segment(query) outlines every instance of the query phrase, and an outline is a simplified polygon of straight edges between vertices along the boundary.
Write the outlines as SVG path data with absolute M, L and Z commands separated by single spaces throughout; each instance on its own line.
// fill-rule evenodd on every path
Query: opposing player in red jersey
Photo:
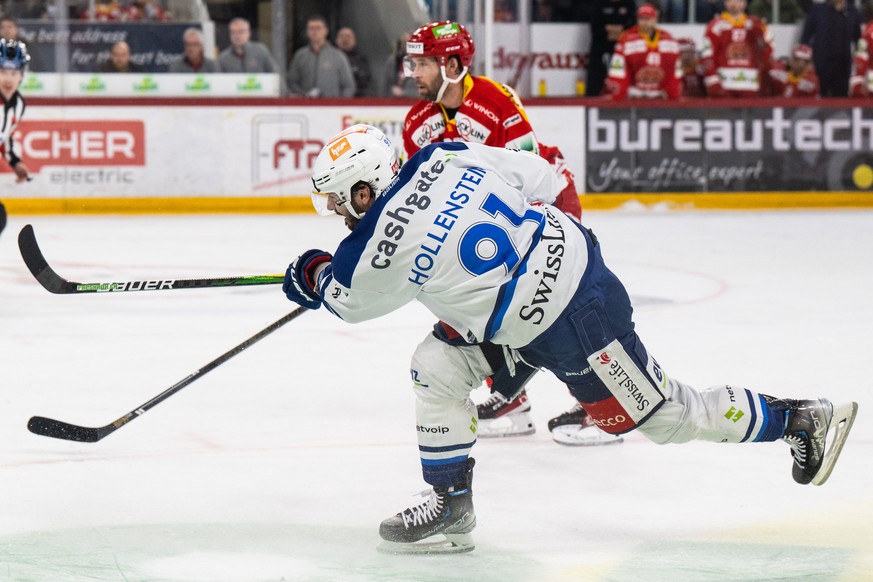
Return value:
M 871 62 L 873 62 L 873 21 L 869 21 L 865 27 L 860 39 L 859 39 L 854 56 L 854 70 L 850 82 L 850 95 L 854 97 L 869 97 L 873 92 L 873 69 L 871 69 Z
M 704 82 L 704 75 L 702 66 L 699 61 L 696 51 L 696 46 L 694 42 L 691 38 L 684 37 L 678 40 L 680 55 L 680 62 L 682 70 L 682 77 L 681 81 L 683 97 L 698 98 L 706 97 L 706 90 Z
M 770 44 L 770 36 L 765 22 L 756 17 L 745 15 L 746 0 L 725 0 L 726 11 L 709 22 L 705 31 L 701 60 L 704 67 L 707 92 L 710 97 L 753 97 L 761 94 L 762 80 L 767 73 L 772 57 L 772 48 Z
M 413 78 L 418 87 L 421 100 L 412 107 L 405 118 L 403 140 L 407 159 L 429 144 L 448 141 L 461 141 L 531 151 L 550 161 L 563 187 L 553 204 L 578 221 L 581 217 L 581 209 L 573 177 L 558 148 L 539 144 L 518 96 L 512 88 L 484 77 L 468 74 L 476 46 L 463 25 L 443 20 L 422 26 L 411 35 L 404 64 L 407 76 Z M 514 371 L 503 369 L 492 377 L 493 396 L 478 406 L 480 437 L 526 435 L 536 431 L 529 414 L 530 408 L 524 386 L 537 370 L 518 361 Z M 599 430 L 581 407 L 575 405 L 573 410 L 551 420 L 548 425 L 554 439 L 563 444 L 598 444 L 620 440 Z M 449 342 L 463 342 L 453 329 L 441 322 L 434 328 L 437 336 Z
M 681 98 L 681 78 L 682 74 L 678 43 L 668 32 L 658 27 L 658 12 L 654 5 L 646 3 L 640 6 L 637 11 L 637 24 L 622 33 L 615 46 L 606 83 L 606 94 L 617 101 L 627 98 L 671 99 L 675 100 Z
M 780 63 L 773 65 L 769 72 L 772 95 L 782 97 L 819 97 L 819 80 L 812 65 L 812 49 L 807 45 L 800 44 L 793 47 L 790 65 L 786 67 Z

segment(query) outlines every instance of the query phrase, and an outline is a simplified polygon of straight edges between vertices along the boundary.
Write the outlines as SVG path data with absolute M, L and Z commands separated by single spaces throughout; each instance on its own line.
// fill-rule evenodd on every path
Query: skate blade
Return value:
M 821 467 L 815 476 L 811 481 L 812 485 L 823 485 L 828 479 L 841 452 L 852 426 L 857 413 L 858 407 L 857 403 L 851 402 L 835 408 L 831 422 L 831 429 L 833 429 L 833 435 L 825 454 Z
M 531 435 L 535 433 L 536 429 L 531 419 L 529 414 L 525 412 L 520 414 L 511 414 L 499 418 L 493 419 L 480 420 L 477 428 L 477 438 L 491 438 L 514 437 Z
M 563 425 L 555 427 L 551 432 L 552 439 L 559 444 L 567 446 L 602 446 L 622 443 L 624 439 L 619 435 L 613 435 L 601 430 L 595 426 L 579 427 L 579 425 Z
M 469 552 L 475 548 L 471 534 L 439 534 L 418 542 L 408 543 L 401 543 L 381 540 L 376 549 L 382 553 L 397 555 L 446 554 L 451 554 Z

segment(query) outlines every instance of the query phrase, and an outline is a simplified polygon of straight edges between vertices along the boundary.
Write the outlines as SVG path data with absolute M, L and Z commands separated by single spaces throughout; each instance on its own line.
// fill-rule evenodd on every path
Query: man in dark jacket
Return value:
M 346 56 L 349 62 L 355 82 L 356 88 L 354 95 L 356 97 L 361 97 L 365 95 L 369 87 L 372 76 L 369 62 L 365 56 L 358 52 L 356 34 L 352 28 L 346 26 L 341 28 L 337 31 L 336 40 L 336 45 Z
M 600 96 L 607 75 L 608 65 L 611 58 L 615 44 L 622 32 L 635 24 L 636 3 L 632 0 L 594 0 L 591 9 L 591 33 L 592 37 L 589 54 L 585 96 Z
M 854 5 L 845 0 L 830 0 L 825 3 L 812 5 L 805 21 L 801 37 L 801 43 L 812 47 L 815 68 L 820 80 L 821 97 L 848 97 L 852 64 L 853 46 L 860 37 L 860 20 L 858 12 Z

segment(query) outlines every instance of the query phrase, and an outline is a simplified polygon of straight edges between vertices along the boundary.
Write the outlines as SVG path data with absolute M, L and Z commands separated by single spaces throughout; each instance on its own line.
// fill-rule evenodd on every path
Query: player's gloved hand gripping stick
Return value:
M 319 268 L 331 262 L 332 255 L 322 250 L 312 249 L 299 256 L 294 262 L 290 264 L 286 272 L 282 289 L 288 299 L 304 307 L 311 309 L 318 309 L 321 305 L 321 299 L 317 289 L 317 283 Z

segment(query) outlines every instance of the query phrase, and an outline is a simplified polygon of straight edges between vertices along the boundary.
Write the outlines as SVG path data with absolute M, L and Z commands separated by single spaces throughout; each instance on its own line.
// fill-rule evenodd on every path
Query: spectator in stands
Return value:
M 199 29 L 192 27 L 185 30 L 183 34 L 184 53 L 182 59 L 174 62 L 169 67 L 169 72 L 174 73 L 215 73 L 220 72 L 218 65 L 214 60 L 205 57 L 202 33 Z
M 800 44 L 793 48 L 791 58 L 787 67 L 780 62 L 774 63 L 769 72 L 770 80 L 770 94 L 779 97 L 819 97 L 819 80 L 812 66 L 813 51 L 809 46 Z
M 622 32 L 635 24 L 636 5 L 634 0 L 593 0 L 591 18 L 591 43 L 589 53 L 589 65 L 586 83 L 586 96 L 598 96 L 602 93 L 607 75 L 607 67 L 612 55 L 616 43 Z
M 776 22 L 786 24 L 793 24 L 801 21 L 805 18 L 805 13 L 796 0 L 779 0 L 778 19 Z M 748 7 L 748 13 L 759 18 L 772 22 L 773 20 L 773 0 L 750 0 Z
M 706 97 L 706 92 L 703 69 L 699 61 L 696 51 L 696 45 L 692 39 L 685 37 L 678 40 L 682 73 L 681 83 L 682 85 L 682 93 L 683 97 L 698 98 Z
M 591 8 L 588 2 L 581 2 L 577 0 L 533 0 L 533 4 L 531 14 L 531 20 L 537 22 L 590 22 L 590 16 Z
M 725 2 L 722 0 L 694 0 L 696 3 L 696 14 L 695 18 L 697 23 L 707 23 L 725 10 Z
M 327 41 L 329 30 L 325 17 L 319 15 L 312 15 L 307 19 L 306 32 L 309 43 L 295 52 L 288 70 L 288 85 L 291 95 L 319 98 L 353 97 L 356 89 L 351 67 L 345 54 Z
M 873 0 L 861 0 L 858 9 L 860 18 L 863 23 L 869 23 L 873 18 Z
M 122 20 L 130 22 L 166 22 L 171 20 L 171 14 L 162 7 L 159 3 L 154 0 L 134 0 L 131 4 L 123 9 Z
M 220 53 L 218 61 L 219 68 L 222 73 L 275 73 L 278 69 L 276 63 L 267 47 L 262 43 L 251 40 L 251 30 L 249 21 L 240 17 L 232 19 L 229 23 L 229 33 L 231 45 Z
M 873 92 L 873 70 L 871 70 L 871 63 L 873 63 L 873 21 L 869 21 L 866 26 L 857 44 L 857 48 L 854 55 L 854 72 L 850 82 L 850 94 L 854 97 L 869 97 Z
M 682 23 L 687 22 L 687 10 L 688 0 L 660 0 L 660 9 L 661 21 L 665 22 Z
M 0 38 L 10 40 L 19 40 L 19 29 L 16 21 L 10 17 L 2 17 L 0 20 Z
M 668 32 L 658 27 L 658 12 L 654 5 L 647 3 L 640 6 L 637 11 L 637 25 L 623 32 L 616 43 L 606 82 L 606 94 L 617 101 L 627 98 L 660 99 L 678 100 L 681 96 L 681 73 L 678 44 Z
M 393 54 L 388 57 L 385 64 L 383 74 L 383 88 L 381 92 L 381 96 L 386 97 L 401 97 L 418 98 L 419 94 L 417 84 L 413 78 L 406 76 L 403 61 L 406 55 L 406 45 L 410 37 L 410 33 L 404 33 L 400 38 Z
M 860 21 L 857 9 L 846 0 L 830 0 L 825 3 L 814 4 L 807 15 L 801 36 L 801 43 L 812 47 L 815 68 L 819 76 L 822 97 L 848 97 L 853 55 L 853 46 L 860 38 Z
M 740 98 L 755 97 L 762 94 L 763 81 L 767 79 L 767 70 L 771 64 L 772 50 L 770 43 L 770 34 L 764 21 L 756 17 L 745 15 L 746 0 L 726 0 L 726 11 L 709 22 L 705 30 L 703 48 L 701 54 L 701 63 L 705 71 L 705 83 L 708 96 L 718 98 L 731 97 Z
M 16 14 L 20 19 L 44 20 L 53 18 L 58 15 L 58 7 L 54 1 L 50 7 L 46 0 L 26 0 L 23 9 Z M 73 16 L 76 14 L 74 11 Z
M 166 22 L 171 20 L 171 14 L 167 11 L 156 0 L 136 0 L 120 3 L 114 0 L 95 2 L 93 15 L 88 5 L 81 14 L 81 19 L 86 20 L 102 22 Z
M 494 22 L 515 22 L 517 19 L 514 3 L 507 0 L 494 0 Z
M 117 2 L 113 0 L 107 1 L 99 1 L 94 4 L 92 13 L 91 7 L 86 4 L 84 10 L 81 14 L 81 19 L 86 21 L 111 22 L 120 21 L 122 14 L 122 6 Z
M 370 85 L 372 75 L 369 62 L 365 56 L 358 52 L 356 35 L 353 29 L 346 26 L 339 29 L 336 36 L 336 45 L 346 56 L 352 71 L 356 87 L 354 97 L 363 97 Z
M 131 61 L 131 54 L 129 44 L 123 41 L 119 41 L 112 45 L 110 53 L 110 58 L 99 67 L 99 72 L 104 73 L 134 73 L 141 72 L 141 68 Z

